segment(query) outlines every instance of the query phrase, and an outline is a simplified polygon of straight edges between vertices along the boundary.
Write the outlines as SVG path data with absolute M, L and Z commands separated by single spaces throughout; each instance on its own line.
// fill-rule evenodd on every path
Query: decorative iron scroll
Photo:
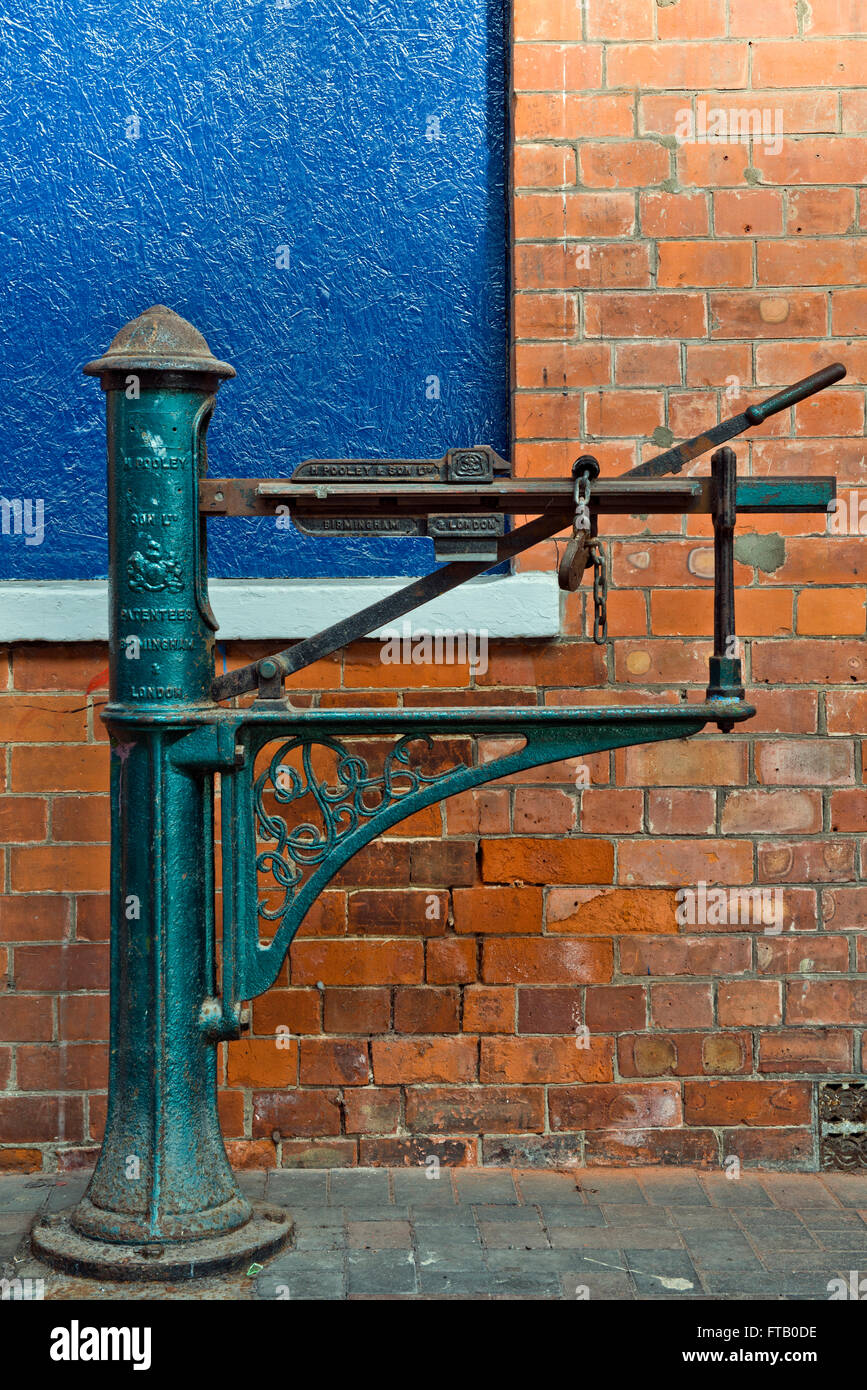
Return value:
M 262 851 L 256 856 L 256 872 L 270 873 L 284 894 L 279 907 L 270 910 L 265 902 L 258 902 L 258 914 L 269 921 L 284 917 L 305 880 L 305 871 L 321 863 L 340 842 L 367 821 L 419 790 L 446 780 L 467 766 L 458 760 L 446 771 L 428 775 L 412 765 L 409 744 L 421 743 L 431 750 L 434 741 L 426 735 L 412 734 L 402 737 L 387 756 L 381 773 L 371 773 L 365 759 L 347 750 L 338 740 L 324 736 L 295 738 L 282 743 L 253 784 L 254 812 L 258 839 L 276 841 L 275 848 Z M 270 791 L 278 804 L 290 804 L 311 793 L 322 817 L 320 826 L 309 820 L 290 828 L 282 816 L 267 811 L 264 801 Z M 312 752 L 315 747 L 329 748 L 337 757 L 334 786 L 316 776 L 312 764 Z M 300 747 L 303 771 L 284 765 L 284 759 Z

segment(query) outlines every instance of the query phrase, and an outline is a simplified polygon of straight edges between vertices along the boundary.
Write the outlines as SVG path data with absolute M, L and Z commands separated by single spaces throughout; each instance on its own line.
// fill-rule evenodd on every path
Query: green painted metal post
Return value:
M 110 701 L 104 715 L 111 741 L 111 1044 L 107 1126 L 99 1161 L 86 1196 L 72 1214 L 67 1239 L 86 1264 L 89 1242 L 128 1247 L 117 1261 L 120 1276 L 142 1262 L 223 1267 L 256 1253 L 286 1231 L 269 1222 L 266 1232 L 240 1192 L 227 1160 L 217 1113 L 216 1043 L 201 1026 L 202 1002 L 214 994 L 212 773 L 179 768 L 172 761 L 172 746 L 190 729 L 189 714 L 210 701 L 215 622 L 208 603 L 203 525 L 198 511 L 198 481 L 205 463 L 205 436 L 220 381 L 235 374 L 232 367 L 213 358 L 203 337 L 171 310 L 157 305 L 119 331 L 105 356 L 84 368 L 100 379 L 107 401 L 110 625 Z M 52 1255 L 50 1226 L 37 1234 Z

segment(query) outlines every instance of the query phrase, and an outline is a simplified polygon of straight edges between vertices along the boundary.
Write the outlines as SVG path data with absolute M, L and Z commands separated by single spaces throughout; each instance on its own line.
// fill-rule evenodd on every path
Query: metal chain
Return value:
M 573 535 L 591 530 L 591 519 L 589 510 L 590 490 L 590 477 L 586 474 L 580 474 L 576 479 L 573 494 L 575 505 L 575 515 L 573 523 Z
M 607 574 L 604 555 L 600 541 L 595 537 L 590 543 L 589 548 L 593 563 L 593 589 L 594 611 L 593 640 L 598 645 L 603 645 L 607 640 Z

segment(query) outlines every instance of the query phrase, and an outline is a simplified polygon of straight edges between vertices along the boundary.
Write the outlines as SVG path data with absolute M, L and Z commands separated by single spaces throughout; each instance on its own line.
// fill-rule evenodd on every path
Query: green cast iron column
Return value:
M 203 1003 L 215 993 L 213 773 L 173 762 L 173 748 L 193 726 L 190 718 L 217 712 L 210 699 L 215 622 L 208 603 L 204 532 L 198 509 L 198 481 L 206 466 L 205 435 L 221 380 L 235 375 L 232 367 L 214 358 L 201 334 L 172 311 L 158 304 L 122 328 L 103 357 L 85 366 L 106 392 L 108 460 L 110 700 L 103 716 L 111 739 L 111 1021 L 108 1114 L 101 1154 L 86 1196 L 67 1216 L 49 1218 L 34 1229 L 33 1245 L 49 1262 L 73 1272 L 119 1279 L 184 1277 L 226 1269 L 281 1247 L 292 1228 L 286 1215 L 253 1208 L 241 1195 L 227 1160 L 217 1113 L 216 1042 L 202 1026 Z
M 198 515 L 198 478 L 204 467 L 204 439 L 219 382 L 235 371 L 212 357 L 203 338 L 172 311 L 157 305 L 121 330 L 105 356 L 84 369 L 101 380 L 107 403 L 110 575 L 110 701 L 105 717 L 111 740 L 111 1050 L 107 1128 L 100 1159 L 86 1198 L 72 1216 L 74 1228 L 91 1239 L 158 1244 L 231 1231 L 251 1217 L 227 1162 L 216 1111 L 216 1047 L 203 1036 L 198 1019 L 202 1000 L 213 992 L 211 781 L 172 766 L 171 746 L 184 728 L 184 706 L 207 703 L 213 672 L 213 620 L 208 603 Z M 177 725 L 148 726 L 147 713 L 175 709 Z

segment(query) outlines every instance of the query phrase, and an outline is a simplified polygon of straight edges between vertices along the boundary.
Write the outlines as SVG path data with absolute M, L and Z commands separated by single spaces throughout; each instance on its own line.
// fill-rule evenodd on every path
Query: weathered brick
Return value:
M 372 988 L 346 988 L 332 987 L 324 991 L 324 1026 L 328 1033 L 370 1034 L 389 1031 L 391 1022 L 391 999 L 389 989 L 384 987 Z
M 742 980 L 729 982 L 721 981 L 718 988 L 718 1021 L 723 1027 L 740 1026 L 777 1025 L 782 1022 L 782 988 L 779 981 L 768 981 Z
M 345 1086 L 366 1085 L 370 1079 L 367 1041 L 360 1039 L 303 1038 L 300 1045 L 299 1079 L 302 1085 L 338 1085 Z
M 698 86 L 729 88 L 745 87 L 747 80 L 747 49 L 743 43 L 627 43 L 615 46 L 610 50 L 608 60 L 608 85 L 613 88 L 627 87 L 694 90 Z
M 399 987 L 394 992 L 394 1028 L 397 1033 L 424 1034 L 458 1032 L 460 1027 L 460 1000 L 457 988 L 432 987 L 414 988 Z
M 482 981 L 491 984 L 548 984 L 605 983 L 611 979 L 613 966 L 612 946 L 608 941 L 525 939 L 512 938 L 504 939 L 495 938 L 484 941 L 483 952 Z
M 669 291 L 651 294 L 635 291 L 620 293 L 587 293 L 584 298 L 585 333 L 588 337 L 619 338 L 669 337 L 680 338 L 701 338 L 706 330 L 704 297 L 700 293 Z
M 515 793 L 514 816 L 514 829 L 516 833 L 540 833 L 569 832 L 574 828 L 576 808 L 574 797 L 557 788 L 541 789 L 518 787 Z
M 618 1033 L 629 1028 L 643 1028 L 646 1024 L 646 998 L 643 986 L 590 987 L 586 991 L 584 1023 L 593 1033 L 610 1031 Z
M 105 1089 L 108 1079 L 108 1049 L 106 1045 L 86 1043 L 69 1044 L 64 1043 L 56 1047 L 22 1045 L 17 1048 L 18 1087 L 23 1091 L 89 1091 Z
M 47 827 L 47 803 L 44 798 L 17 796 L 0 796 L 0 838 L 8 843 L 24 843 L 41 841 L 45 839 Z
M 447 938 L 442 940 L 432 940 L 427 944 L 426 959 L 426 980 L 432 984 L 463 984 L 475 981 L 477 977 L 477 958 L 478 952 L 475 940 Z
M 445 930 L 448 917 L 448 893 L 444 891 L 426 891 L 421 889 L 384 891 L 377 889 L 349 893 L 347 900 L 347 926 L 350 934 L 381 936 L 422 936 L 441 935 Z
M 109 845 L 69 845 L 60 843 L 13 848 L 11 855 L 11 887 L 14 892 L 52 891 L 57 892 L 97 892 L 109 886 Z
M 636 840 L 622 842 L 619 851 L 619 873 L 621 880 L 627 883 L 655 885 L 718 883 L 729 885 L 750 883 L 753 876 L 752 842 L 741 840 L 710 839 L 703 841 L 653 839 L 644 841 Z
M 867 789 L 859 788 L 832 792 L 830 800 L 830 828 L 834 831 L 862 832 L 867 831 Z
M 421 983 L 423 971 L 424 947 L 420 941 L 316 941 L 304 940 L 293 943 L 290 959 L 293 983 L 302 985 L 321 983 L 339 985 L 358 984 Z
M 627 1077 L 691 1076 L 744 1074 L 752 1071 L 752 1050 L 750 1034 L 741 1032 L 714 1033 L 672 1032 L 668 1033 L 626 1033 L 617 1039 L 618 1067 L 621 1074 Z
M 374 1080 L 377 1085 L 402 1085 L 476 1081 L 478 1039 L 461 1034 L 455 1037 L 443 1038 L 434 1037 L 411 1039 L 386 1038 L 373 1040 L 371 1046 Z
M 86 993 L 62 996 L 59 1001 L 59 1030 L 61 1039 L 68 1041 L 107 1041 L 109 1037 L 109 994 Z
M 738 1081 L 687 1081 L 684 1086 L 684 1116 L 687 1124 L 710 1125 L 792 1126 L 810 1124 L 811 1087 L 805 1082 Z
M 7 1144 L 48 1142 L 55 1143 L 60 1133 L 69 1141 L 83 1138 L 83 1097 L 74 1095 L 47 1096 L 0 1095 L 0 1133 Z
M 854 843 L 843 840 L 814 840 L 795 842 L 768 841 L 760 844 L 758 850 L 758 878 L 761 883 L 800 883 L 835 882 L 852 878 L 854 874 Z
M 692 982 L 671 984 L 655 984 L 650 986 L 650 999 L 651 1015 L 655 1025 L 662 1028 L 685 1028 L 708 1027 L 713 1023 L 713 1008 L 711 986 Z
M 67 937 L 70 921 L 70 898 L 44 894 L 0 896 L 0 940 L 12 942 L 45 941 L 59 941 Z
M 840 1029 L 800 1028 L 784 1031 L 779 1030 L 761 1034 L 759 1038 L 758 1069 L 760 1073 L 831 1073 L 851 1071 L 853 1060 L 853 1032 Z
M 780 937 L 764 937 L 756 940 L 756 967 L 761 972 L 775 975 L 847 972 L 849 964 L 849 945 L 845 937 L 826 935 L 815 935 L 799 932 L 791 936 L 788 932 Z
M 723 807 L 720 829 L 725 833 L 812 833 L 822 830 L 822 815 L 821 796 L 818 792 L 764 791 L 750 788 L 727 793 Z
M 496 1087 L 474 1086 L 450 1088 L 427 1087 L 408 1091 L 406 1106 L 406 1126 L 412 1132 L 435 1133 L 499 1133 L 542 1132 L 545 1120 L 544 1093 L 540 1087 Z
M 621 974 L 628 976 L 655 976 L 688 975 L 717 977 L 740 974 L 750 969 L 751 959 L 751 943 L 747 937 L 729 937 L 720 939 L 682 936 L 673 938 L 649 936 L 640 936 L 623 940 L 619 944 Z
M 482 840 L 482 878 L 489 883 L 510 883 L 521 882 L 546 885 L 554 883 L 608 883 L 612 879 L 614 862 L 613 847 L 610 842 L 591 839 L 577 839 L 573 840 L 513 837 L 506 840 Z
M 552 1129 L 557 1130 L 577 1130 L 624 1129 L 678 1126 L 681 1122 L 680 1086 L 676 1083 L 661 1082 L 656 1084 L 640 1085 L 631 1084 L 566 1086 L 553 1089 L 549 1092 L 549 1107 Z
M 486 985 L 469 985 L 464 991 L 463 1014 L 463 1030 L 472 1033 L 499 1034 L 515 1032 L 515 992 L 512 988 Z
M 651 833 L 664 835 L 693 834 L 705 835 L 714 833 L 716 801 L 715 794 L 712 790 L 662 789 L 651 789 L 648 795 L 648 829 Z
M 26 744 L 84 743 L 87 731 L 87 714 L 81 696 L 45 696 L 0 694 L 0 742 Z
M 255 1000 L 253 1006 L 254 1029 L 257 1035 L 276 1036 L 278 1028 L 288 1029 L 291 1034 L 320 1033 L 320 993 L 314 989 L 278 989 L 274 988 Z M 356 1029 L 338 1029 L 334 1031 L 359 1031 Z
M 778 684 L 791 684 L 816 683 L 824 685 L 845 684 L 851 681 L 867 680 L 867 650 L 864 643 L 851 640 L 827 641 L 819 639 L 795 640 L 784 643 L 752 643 L 752 662 L 753 678 L 758 681 L 768 681 Z
M 41 1172 L 43 1164 L 43 1155 L 39 1149 L 23 1147 L 5 1147 L 0 1149 L 0 1172 L 5 1174 Z
M 459 933 L 477 933 L 534 934 L 539 931 L 542 917 L 542 890 L 537 887 L 477 887 L 473 888 L 456 888 L 453 895 L 455 931 Z
M 298 1136 L 315 1136 L 340 1135 L 340 1112 L 337 1092 L 323 1090 L 309 1091 L 292 1087 L 284 1090 L 255 1092 L 253 1100 L 252 1134 L 254 1138 L 271 1135 L 276 1129 L 285 1140 Z
M 588 1131 L 585 1136 L 585 1160 L 588 1165 L 685 1165 L 693 1167 L 712 1168 L 718 1164 L 718 1142 L 713 1130 L 659 1129 L 617 1130 Z
M 574 1037 L 522 1037 L 518 1038 L 482 1038 L 479 1079 L 484 1083 L 534 1083 L 595 1082 L 612 1080 L 612 1047 L 610 1039 L 591 1037 L 589 1047 L 578 1047 Z
M 742 339 L 817 336 L 824 334 L 827 309 L 827 295 L 821 292 L 787 290 L 778 292 L 734 291 L 711 291 L 710 296 L 710 335 L 713 339 L 726 338 Z
M 677 932 L 675 892 L 634 888 L 605 890 L 555 888 L 548 893 L 546 914 L 547 928 L 550 933 L 593 936 Z
M 518 1032 L 522 1034 L 574 1034 L 583 1021 L 581 990 L 577 988 L 547 988 L 538 987 L 518 989 Z
M 826 704 L 829 734 L 850 734 L 867 732 L 867 699 L 864 692 L 859 690 L 850 690 L 838 691 L 830 690 L 826 698 Z
M 282 1168 L 318 1169 L 332 1167 L 353 1167 L 359 1162 L 358 1151 L 359 1145 L 354 1138 L 336 1138 L 323 1140 L 309 1139 L 284 1139 L 281 1146 Z M 260 1162 L 258 1166 L 267 1166 Z
M 650 237 L 681 237 L 689 235 L 699 236 L 706 235 L 709 229 L 708 194 L 684 192 L 672 193 L 651 191 L 640 194 L 640 216 L 642 233 Z M 643 97 L 641 101 L 642 118 L 653 120 L 653 116 L 648 116 L 648 102 L 651 98 Z M 670 134 L 674 123 L 672 110 L 666 117 L 664 134 Z M 681 97 L 665 99 L 676 109 L 683 105 Z
M 379 1089 L 369 1086 L 349 1088 L 344 1097 L 345 1126 L 347 1134 L 364 1133 L 387 1134 L 396 1131 L 400 1118 L 400 1094 L 392 1089 Z
M 293 1085 L 297 1082 L 298 1054 L 298 1041 L 289 1037 L 270 1038 L 244 1038 L 234 1043 L 228 1050 L 228 1082 L 230 1086 L 262 1088 Z
M 466 841 L 418 841 L 412 843 L 410 849 L 410 878 L 413 883 L 441 885 L 470 885 L 476 882 L 476 853 L 474 844 Z
M 810 87 L 825 84 L 836 87 L 863 86 L 863 54 L 857 41 L 836 39 L 826 41 L 814 40 L 806 44 L 800 39 L 784 42 L 760 42 L 754 45 L 752 79 L 756 86 L 775 87 Z
M 628 783 L 641 786 L 722 785 L 727 787 L 745 782 L 747 775 L 747 745 L 732 742 L 676 740 L 668 743 L 632 746 L 626 749 L 625 774 Z
M 20 946 L 15 950 L 15 976 L 17 989 L 23 991 L 43 991 L 62 992 L 78 990 L 106 990 L 109 982 L 109 959 L 106 947 L 99 945 L 70 943 Z
M 867 980 L 854 980 L 830 980 L 790 981 L 786 988 L 786 1023 L 814 1025 L 832 1024 L 861 1026 L 867 1007 Z
M 363 1166 L 413 1167 L 423 1169 L 431 1156 L 436 1157 L 443 1168 L 452 1168 L 467 1165 L 475 1162 L 476 1141 L 464 1138 L 445 1138 L 437 1136 L 388 1137 L 384 1136 L 366 1137 L 360 1139 L 358 1161 Z M 319 1162 L 309 1166 L 324 1166 Z
M 784 1128 L 757 1129 L 753 1128 L 735 1129 L 725 1129 L 722 1133 L 722 1147 L 724 1155 L 739 1158 L 744 1164 L 760 1167 L 783 1164 L 790 1166 L 813 1166 L 814 1135 L 810 1128 L 793 1126 Z
M 108 797 L 97 796 L 75 797 L 54 797 L 52 812 L 52 836 L 54 840 L 82 843 L 108 843 L 110 839 L 110 806 Z
M 14 688 L 21 691 L 70 691 L 79 695 L 86 690 L 91 693 L 108 691 L 107 648 L 97 644 L 52 643 L 23 643 L 12 648 L 12 665 Z

